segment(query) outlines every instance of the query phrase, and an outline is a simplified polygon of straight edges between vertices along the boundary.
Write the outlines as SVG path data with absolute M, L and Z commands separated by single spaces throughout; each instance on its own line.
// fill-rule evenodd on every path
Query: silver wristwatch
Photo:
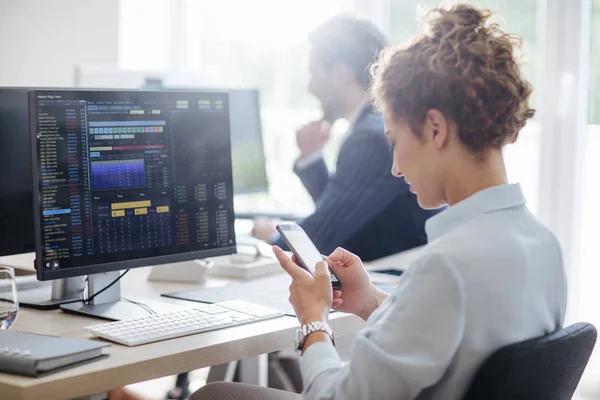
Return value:
M 333 332 L 329 325 L 322 321 L 316 321 L 300 326 L 296 331 L 296 336 L 294 346 L 298 354 L 302 355 L 304 345 L 308 336 L 312 333 L 320 331 L 325 332 L 330 338 L 333 344 L 335 345 L 335 341 Z

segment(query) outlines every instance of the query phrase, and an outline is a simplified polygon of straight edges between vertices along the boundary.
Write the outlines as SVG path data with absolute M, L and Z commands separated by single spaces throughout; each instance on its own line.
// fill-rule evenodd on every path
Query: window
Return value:
M 261 0 L 249 2 L 236 0 L 206 1 L 186 0 L 185 5 L 187 38 L 188 70 L 199 71 L 205 68 L 220 68 L 233 84 L 257 86 L 261 89 L 263 107 L 271 107 L 299 109 L 315 108 L 318 104 L 306 93 L 307 73 L 307 34 L 312 28 L 332 15 L 343 10 L 343 0 L 333 0 L 325 2 L 314 0 L 293 4 L 276 0 Z
M 494 14 L 493 18 L 498 22 L 508 31 L 520 35 L 523 39 L 525 58 L 523 59 L 525 74 L 531 81 L 535 83 L 535 63 L 537 48 L 537 23 L 538 0 L 478 0 L 468 2 L 491 9 Z M 401 42 L 410 38 L 418 32 L 418 17 L 420 13 L 425 12 L 430 7 L 439 6 L 440 1 L 434 0 L 405 0 L 391 2 L 390 23 L 390 34 L 394 42 Z
M 591 49 L 590 89 L 590 104 L 589 123 L 595 125 L 600 125 L 600 0 L 593 0 L 592 15 L 591 38 L 592 38 Z
M 166 69 L 169 50 L 169 0 L 120 0 L 119 5 L 119 67 L 123 69 L 156 70 Z
M 589 121 L 583 166 L 583 174 L 580 210 L 582 216 L 579 249 L 580 270 L 579 288 L 580 316 L 583 320 L 593 323 L 596 327 L 600 327 L 600 294 L 598 290 L 598 284 L 600 280 L 600 248 L 597 243 L 600 236 L 600 183 L 598 176 L 600 169 L 600 96 L 600 0 L 593 0 L 592 5 L 591 25 L 590 62 Z M 600 355 L 597 349 L 591 359 L 581 384 L 583 396 L 600 396 L 600 388 L 598 384 L 600 377 Z

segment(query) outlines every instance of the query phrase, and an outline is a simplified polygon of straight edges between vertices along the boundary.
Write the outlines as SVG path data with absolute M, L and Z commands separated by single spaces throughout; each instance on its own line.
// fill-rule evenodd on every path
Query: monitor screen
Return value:
M 2 143 L 0 147 L 0 256 L 31 252 L 35 251 L 34 240 L 34 226 L 32 210 L 33 206 L 32 197 L 31 149 L 29 131 L 28 88 L 0 88 L 0 139 Z
M 33 91 L 30 95 L 30 111 L 33 142 L 34 186 L 37 267 L 39 279 L 53 279 L 228 254 L 235 250 L 229 107 L 228 94 L 219 92 L 79 91 Z
M 229 91 L 230 99 L 230 112 L 232 147 L 233 181 L 235 194 L 245 194 L 268 191 L 268 185 L 262 136 L 259 96 L 258 90 L 237 89 Z

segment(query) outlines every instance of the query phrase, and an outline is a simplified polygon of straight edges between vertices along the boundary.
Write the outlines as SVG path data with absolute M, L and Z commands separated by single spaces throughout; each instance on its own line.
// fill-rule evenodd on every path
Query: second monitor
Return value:
M 136 267 L 189 260 L 233 253 L 235 248 L 229 108 L 228 93 L 208 92 L 49 91 L 35 91 L 30 93 L 31 126 L 33 138 L 34 212 L 36 231 L 36 267 L 39 279 L 44 280 L 101 273 Z M 119 300 L 118 292 L 116 298 L 104 299 L 103 305 L 87 304 L 66 307 L 72 311 L 119 319 L 106 313 Z M 106 285 L 95 285 L 97 290 Z
M 33 218 L 32 211 L 32 188 L 30 152 L 30 139 L 28 129 L 28 88 L 0 88 L 0 137 L 2 141 L 0 149 L 0 256 L 34 252 Z
M 268 183 L 260 114 L 259 91 L 255 89 L 235 89 L 229 90 L 230 106 L 230 117 L 232 144 L 232 158 L 234 191 L 236 195 L 260 192 L 268 192 Z

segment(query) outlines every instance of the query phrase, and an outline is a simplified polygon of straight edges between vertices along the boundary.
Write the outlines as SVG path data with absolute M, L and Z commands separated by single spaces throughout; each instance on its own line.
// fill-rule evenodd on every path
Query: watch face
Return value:
M 296 331 L 295 336 L 295 340 L 296 344 L 299 344 L 302 340 L 304 335 L 301 327 L 299 327 Z

